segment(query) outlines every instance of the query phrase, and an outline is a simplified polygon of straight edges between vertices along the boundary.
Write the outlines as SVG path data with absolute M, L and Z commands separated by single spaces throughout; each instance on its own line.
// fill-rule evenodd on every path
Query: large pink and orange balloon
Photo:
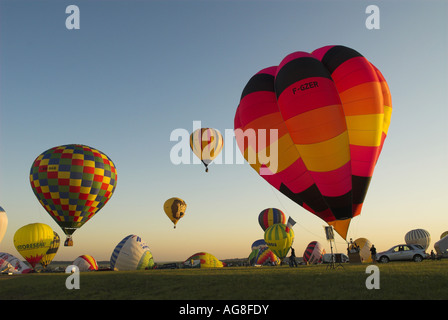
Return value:
M 265 180 L 289 198 L 325 221 L 335 229 L 345 240 L 351 219 L 360 214 L 369 185 L 388 130 L 392 111 L 391 97 L 388 86 L 380 71 L 358 52 L 345 46 L 325 46 L 310 53 L 295 52 L 285 57 L 279 65 L 263 69 L 252 77 L 244 88 L 234 121 L 235 133 L 239 148 L 247 161 Z

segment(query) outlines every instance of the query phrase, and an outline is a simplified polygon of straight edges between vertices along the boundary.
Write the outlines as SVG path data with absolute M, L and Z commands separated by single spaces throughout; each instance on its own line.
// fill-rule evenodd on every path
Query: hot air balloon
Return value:
M 280 263 L 280 259 L 274 254 L 270 248 L 266 247 L 262 248 L 260 248 L 256 258 L 255 260 L 255 264 L 260 265 L 276 265 Z
M 255 241 L 254 241 L 251 246 L 251 250 L 257 249 L 265 247 L 267 247 L 267 245 L 264 239 L 260 239 Z
M 77 266 L 80 272 L 89 271 L 94 271 L 98 270 L 98 265 L 96 261 L 92 256 L 88 255 L 81 255 L 73 261 L 73 265 Z
M 186 209 L 187 205 L 184 200 L 181 199 L 176 197 L 174 197 L 165 201 L 164 206 L 164 210 L 169 219 L 174 223 L 174 228 L 176 228 L 176 225 L 180 219 L 184 216 Z
M 3 208 L 1 206 L 0 209 L 0 243 L 1 243 L 6 232 L 8 224 L 8 220 L 7 215 Z
M 364 238 L 359 238 L 355 240 L 353 245 L 349 247 L 349 250 L 352 250 L 355 244 L 359 249 L 359 254 L 362 260 L 362 262 L 372 262 L 370 249 L 372 245 L 372 244 L 368 239 Z
M 316 241 L 311 241 L 308 245 L 303 255 L 303 261 L 307 263 L 308 264 L 317 264 L 322 262 L 322 257 L 324 253 L 325 255 L 325 250 L 320 242 Z
M 10 254 L 6 253 L 0 252 L 0 273 L 24 274 L 29 273 L 33 271 L 33 269 L 29 268 L 29 266 L 20 260 L 16 257 Z
M 429 245 L 430 245 L 431 239 L 429 232 L 423 229 L 415 229 L 406 233 L 405 238 L 406 245 L 407 244 L 414 244 L 421 245 L 425 250 L 428 249 Z
M 208 172 L 208 165 L 218 156 L 221 151 L 223 147 L 223 138 L 221 134 L 217 129 L 209 128 L 202 128 L 194 131 L 190 136 L 190 147 L 195 155 L 200 159 L 205 166 L 206 170 L 204 171 Z
M 282 260 L 286 257 L 292 244 L 294 240 L 294 233 L 293 229 L 284 224 L 275 224 L 267 228 L 264 235 L 264 239 L 266 243 L 270 249 L 276 256 Z
M 184 264 L 191 264 L 191 260 L 196 261 L 196 260 L 200 261 L 200 268 L 219 268 L 224 266 L 223 262 L 222 262 L 213 255 L 209 253 L 205 252 L 200 252 L 194 254 L 184 261 Z
M 54 239 L 54 233 L 52 229 L 48 225 L 41 223 L 33 223 L 22 227 L 15 232 L 14 239 L 14 245 L 17 250 L 33 268 L 38 264 L 48 251 Z
M 154 266 L 154 262 L 152 254 L 148 246 L 142 239 L 142 238 L 136 235 L 129 235 L 119 242 L 115 248 L 111 256 L 110 261 L 110 265 L 112 270 L 119 271 L 141 270 L 150 269 Z
M 52 262 L 58 250 L 60 243 L 60 239 L 59 235 L 55 232 L 53 230 L 54 235 L 53 240 L 50 245 L 50 247 L 46 253 L 42 258 L 40 262 L 41 265 L 45 268 Z
M 30 181 L 32 189 L 40 203 L 66 234 L 67 239 L 63 245 L 68 246 L 74 245 L 71 238 L 73 233 L 95 215 L 110 199 L 116 187 L 117 181 L 117 173 L 114 163 L 103 153 L 96 149 L 81 144 L 71 144 L 52 148 L 44 152 L 34 160 L 30 173 Z
M 270 184 L 293 201 L 325 221 L 335 229 L 342 238 L 346 239 L 351 219 L 359 214 L 389 127 L 392 109 L 390 93 L 386 82 L 380 71 L 358 52 L 345 46 L 328 46 L 316 50 L 311 54 L 304 52 L 295 52 L 285 57 L 279 65 L 263 69 L 252 77 L 244 88 L 234 119 L 235 136 L 240 150 L 248 163 Z
M 448 231 L 443 232 L 440 236 L 440 240 L 441 239 L 448 235 Z M 0 237 L 0 243 L 1 241 L 1 235 Z
M 260 212 L 260 213 L 258 217 L 258 221 L 260 225 L 264 232 L 268 227 L 269 227 L 274 224 L 279 223 L 286 224 L 286 215 L 280 210 L 276 208 L 267 208 Z

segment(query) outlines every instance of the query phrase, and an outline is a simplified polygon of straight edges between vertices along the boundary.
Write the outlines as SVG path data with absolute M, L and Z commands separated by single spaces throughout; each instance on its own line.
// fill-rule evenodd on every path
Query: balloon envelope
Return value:
M 1 206 L 0 208 L 0 243 L 1 243 L 3 239 L 7 229 L 8 224 L 8 220 L 7 215 L 3 208 Z
M 206 168 L 206 173 L 208 170 L 208 165 L 218 156 L 221 151 L 223 147 L 223 138 L 221 134 L 217 129 L 209 128 L 201 128 L 194 131 L 190 136 L 190 147 L 195 155 L 202 161 Z
M 267 245 L 264 239 L 260 239 L 255 241 L 254 241 L 251 246 L 251 250 L 258 249 L 265 247 L 267 247 Z
M 98 265 L 96 261 L 92 256 L 88 255 L 82 255 L 80 256 L 74 260 L 72 264 L 78 267 L 80 272 L 89 271 L 94 271 L 98 270 Z
M 372 262 L 370 249 L 372 245 L 372 244 L 369 239 L 363 238 L 359 238 L 354 241 L 354 244 L 358 245 L 359 250 L 359 254 L 362 259 L 362 262 Z M 352 247 L 351 245 L 349 249 L 353 249 L 353 245 Z
M 117 172 L 113 161 L 99 150 L 81 144 L 71 144 L 52 148 L 42 153 L 34 160 L 30 172 L 30 181 L 33 192 L 41 204 L 69 238 L 77 229 L 81 227 L 97 213 L 110 199 L 115 189 L 117 181 Z M 71 241 L 67 241 L 65 245 L 71 245 Z
M 274 224 L 279 223 L 286 224 L 286 215 L 280 210 L 276 208 L 267 208 L 260 212 L 258 219 L 258 221 L 260 225 L 264 232 L 268 227 L 269 227 Z
M 280 263 L 280 259 L 275 255 L 269 247 L 264 247 L 259 249 L 259 251 L 255 260 L 255 264 L 260 265 L 274 264 L 275 265 Z
M 322 257 L 324 253 L 325 255 L 325 251 L 321 243 L 317 241 L 313 241 L 308 244 L 308 245 L 303 255 L 303 261 L 309 264 L 317 264 L 322 262 Z
M 184 265 L 189 263 L 193 260 L 194 261 L 199 260 L 200 262 L 200 267 L 203 268 L 217 268 L 225 266 L 222 262 L 213 255 L 209 253 L 205 252 L 200 252 L 194 254 L 184 261 Z
M 60 243 L 60 239 L 59 235 L 55 232 L 53 230 L 54 235 L 53 240 L 50 245 L 50 247 L 46 253 L 42 258 L 40 262 L 41 265 L 45 268 L 51 263 L 55 256 L 58 250 Z
M 343 46 L 328 46 L 316 50 L 311 54 L 304 52 L 296 52 L 287 56 L 276 66 L 265 68 L 253 76 L 244 88 L 234 119 L 235 136 L 240 150 L 246 160 L 265 180 L 293 201 L 333 226 L 340 236 L 346 239 L 351 219 L 360 214 L 372 175 L 388 131 L 392 109 L 390 94 L 386 81 L 379 70 L 357 51 Z
M 11 254 L 0 252 L 0 273 L 5 273 L 22 274 L 28 273 L 33 271 L 33 269 L 31 268 L 26 264 Z
M 176 197 L 174 197 L 165 201 L 164 206 L 164 212 L 173 223 L 174 224 L 174 228 L 176 228 L 176 225 L 180 219 L 184 216 L 186 211 L 187 205 L 184 200 L 181 199 Z
M 14 245 L 17 250 L 33 268 L 38 264 L 48 251 L 54 239 L 54 233 L 52 229 L 48 225 L 41 223 L 33 223 L 22 227 L 15 232 L 14 239 Z
M 275 224 L 266 229 L 264 236 L 264 240 L 270 249 L 277 257 L 281 259 L 285 258 L 294 240 L 294 232 L 292 228 L 288 228 L 285 224 Z
M 429 232 L 423 229 L 415 229 L 406 233 L 405 238 L 406 245 L 407 244 L 417 244 L 422 246 L 425 250 L 428 249 L 429 245 L 430 245 L 431 239 Z
M 136 235 L 130 235 L 121 240 L 115 248 L 112 254 L 110 259 L 110 263 L 111 269 L 116 271 L 133 270 L 143 270 L 151 268 L 154 266 L 154 262 L 153 257 L 148 246 L 142 239 L 142 238 Z

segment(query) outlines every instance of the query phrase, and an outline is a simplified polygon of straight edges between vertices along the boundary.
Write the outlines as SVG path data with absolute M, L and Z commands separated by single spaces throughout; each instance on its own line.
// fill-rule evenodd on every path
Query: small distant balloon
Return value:
M 180 219 L 184 216 L 186 211 L 187 205 L 184 200 L 181 199 L 176 197 L 174 197 L 165 201 L 164 206 L 164 211 L 167 216 L 173 223 L 174 224 L 174 228 L 176 228 L 176 225 Z
M 423 229 L 415 229 L 406 233 L 405 238 L 406 245 L 407 244 L 414 244 L 421 245 L 425 250 L 428 249 L 429 245 L 430 245 L 431 239 L 429 232 Z
M 286 224 L 286 215 L 280 210 L 276 208 L 267 208 L 260 212 L 258 219 L 258 221 L 260 225 L 264 232 L 268 227 L 269 227 L 274 224 L 279 223 Z
M 223 146 L 223 138 L 221 134 L 217 129 L 209 128 L 202 128 L 194 131 L 190 136 L 190 147 L 193 152 L 202 162 L 205 166 L 206 170 L 204 171 L 208 172 L 208 166 L 219 154 L 222 150 Z

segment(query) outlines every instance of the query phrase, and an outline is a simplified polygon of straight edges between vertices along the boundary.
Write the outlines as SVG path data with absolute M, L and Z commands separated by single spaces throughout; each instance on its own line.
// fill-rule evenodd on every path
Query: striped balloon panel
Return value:
M 80 268 L 80 271 L 93 271 L 98 270 L 98 265 L 96 261 L 92 256 L 88 255 L 82 255 L 75 260 L 74 263 L 76 265 Z
M 341 101 L 337 90 L 328 71 L 321 62 L 308 53 L 302 52 L 296 52 L 285 57 L 278 67 L 275 83 L 276 94 L 279 108 L 292 139 L 315 183 L 336 219 L 347 219 L 352 217 L 352 201 L 349 140 Z
M 382 134 L 380 146 L 378 154 L 378 158 L 382 150 L 388 131 L 390 124 L 392 112 L 392 100 L 389 88 L 387 83 L 385 79 L 380 70 L 376 68 L 372 63 L 371 65 L 376 72 L 379 82 L 380 82 L 383 99 L 384 109 L 383 107 L 384 113 L 384 122 L 382 128 Z M 378 160 L 377 158 L 375 162 Z
M 406 233 L 405 238 L 406 245 L 407 244 L 417 244 L 422 246 L 425 250 L 428 249 L 429 245 L 430 245 L 431 239 L 429 232 L 423 229 L 415 229 Z
M 135 235 L 128 235 L 128 236 L 124 238 L 116 245 L 110 259 L 111 268 L 113 271 L 119 254 L 124 245 L 128 240 L 129 239 L 133 237 Z
M 263 248 L 261 247 L 267 247 L 266 243 L 264 239 L 261 239 L 254 241 L 251 246 L 251 250 Z
M 342 46 L 328 46 L 316 50 L 312 54 L 318 57 L 329 71 L 339 93 L 343 108 L 349 136 L 353 195 L 353 216 L 359 215 L 361 210 L 382 145 L 383 140 L 384 127 L 386 123 L 385 116 L 385 101 L 384 96 L 389 91 L 384 86 L 384 78 L 380 79 L 377 71 L 366 58 L 353 49 Z
M 271 67 L 262 70 L 252 77 L 244 88 L 234 121 L 235 137 L 240 150 L 246 160 L 258 174 L 274 187 L 295 202 L 327 221 L 335 220 L 335 219 L 314 182 L 292 140 L 278 107 L 274 87 L 274 83 L 277 67 Z M 277 131 L 277 139 L 272 135 L 263 139 L 257 135 L 262 129 L 269 133 L 271 129 Z M 276 156 L 272 155 L 270 161 L 263 162 L 263 157 L 259 157 L 259 153 L 274 154 L 272 150 L 277 150 Z M 272 159 L 275 163 L 270 163 Z
M 112 270 L 116 270 L 120 271 L 125 270 L 141 270 L 154 267 L 154 262 L 153 257 L 150 251 L 148 246 L 139 236 L 133 235 L 129 235 L 119 242 L 115 248 L 111 256 L 110 261 L 110 265 Z
M 287 254 L 294 240 L 294 233 L 292 228 L 287 228 L 287 226 L 283 224 L 275 224 L 266 229 L 264 236 L 265 241 L 268 246 L 275 255 L 281 259 L 283 259 Z
M 196 156 L 207 166 L 218 156 L 221 151 L 223 147 L 223 138 L 221 134 L 217 129 L 209 128 L 202 128 L 194 131 L 190 136 L 190 147 Z
M 284 213 L 280 210 L 276 208 L 269 208 L 260 212 L 258 219 L 260 225 L 264 231 L 270 226 L 274 224 L 280 223 L 285 224 L 286 222 L 286 217 Z
M 97 150 L 87 146 L 74 144 L 76 145 L 66 145 L 52 148 L 39 155 L 34 161 L 30 171 L 30 181 L 32 189 L 41 204 L 63 230 L 69 236 L 96 214 L 110 199 L 115 189 L 117 181 L 117 172 L 114 164 L 106 155 Z
M 53 230 L 54 236 L 54 237 L 49 249 L 48 250 L 41 260 L 40 263 L 44 268 L 48 266 L 51 263 L 55 256 L 58 250 L 60 243 L 60 239 L 59 235 L 55 232 Z
M 322 260 L 322 256 L 325 252 L 325 250 L 323 250 L 322 246 L 319 242 L 315 241 L 309 243 L 303 255 L 303 260 L 308 263 L 311 264 L 316 263 L 320 263 Z
M 278 258 L 268 247 L 263 247 L 265 248 L 260 249 L 258 254 L 256 258 L 256 264 L 262 265 L 270 263 L 279 263 L 279 259 Z

